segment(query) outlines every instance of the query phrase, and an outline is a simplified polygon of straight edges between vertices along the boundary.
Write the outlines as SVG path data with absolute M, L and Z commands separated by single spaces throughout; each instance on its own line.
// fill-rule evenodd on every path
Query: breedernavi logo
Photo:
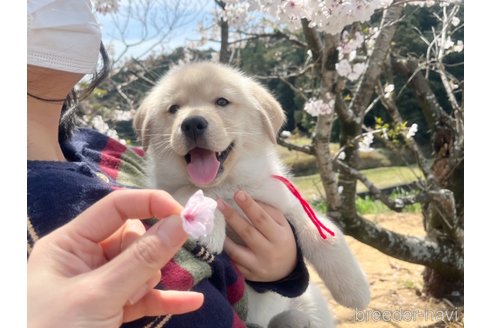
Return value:
M 396 310 L 376 310 L 372 309 L 366 310 L 359 310 L 356 308 L 354 313 L 355 317 L 355 322 L 382 321 L 385 322 L 396 322 L 407 321 L 407 322 L 420 320 L 429 321 L 438 321 L 457 322 L 459 318 L 459 310 L 456 308 L 452 310 L 438 310 L 416 309 L 402 309 L 400 308 Z

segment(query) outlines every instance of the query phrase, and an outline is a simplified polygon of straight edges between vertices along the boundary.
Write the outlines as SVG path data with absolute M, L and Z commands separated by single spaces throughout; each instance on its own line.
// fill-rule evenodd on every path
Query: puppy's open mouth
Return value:
M 200 186 L 205 186 L 213 182 L 216 178 L 223 170 L 223 164 L 228 157 L 234 147 L 234 143 L 231 143 L 223 152 L 216 152 L 208 149 L 196 147 L 183 157 L 186 161 L 188 174 L 195 185 Z

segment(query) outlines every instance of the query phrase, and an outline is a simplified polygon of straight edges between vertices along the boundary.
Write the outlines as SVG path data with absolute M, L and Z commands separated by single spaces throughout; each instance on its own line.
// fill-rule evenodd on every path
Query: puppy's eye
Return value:
M 227 106 L 230 102 L 230 101 L 222 97 L 221 97 L 217 99 L 216 102 L 217 105 L 223 107 Z
M 168 109 L 169 113 L 175 114 L 173 113 L 175 113 L 179 110 L 180 106 L 175 104 L 171 105 Z

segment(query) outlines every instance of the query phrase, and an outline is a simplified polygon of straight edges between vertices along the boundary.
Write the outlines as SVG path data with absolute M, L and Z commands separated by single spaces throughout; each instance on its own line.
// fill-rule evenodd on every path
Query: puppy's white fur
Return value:
M 144 100 L 134 120 L 135 128 L 143 144 L 148 160 L 149 187 L 159 188 L 168 191 L 182 204 L 200 187 L 206 194 L 216 199 L 221 198 L 232 204 L 233 193 L 240 189 L 249 193 L 256 199 L 281 210 L 294 227 L 304 256 L 313 266 L 338 303 L 353 308 L 365 308 L 370 300 L 369 286 L 365 275 L 348 247 L 341 231 L 327 218 L 319 217 L 323 224 L 336 233 L 324 241 L 298 201 L 282 183 L 272 177 L 272 175 L 290 176 L 282 165 L 275 150 L 276 135 L 284 122 L 284 113 L 275 98 L 259 84 L 231 67 L 210 63 L 193 63 L 175 67 L 166 74 Z M 312 283 L 304 295 L 295 299 L 288 299 L 272 292 L 260 294 L 248 287 L 248 322 L 266 327 L 272 318 L 285 310 L 298 308 L 309 316 L 311 327 L 329 327 L 334 325 L 331 315 L 319 291 Z M 185 156 L 193 147 L 207 148 L 219 154 L 232 144 L 233 148 L 222 165 L 222 169 L 212 183 L 196 186 L 187 174 Z M 214 252 L 222 251 L 226 232 L 224 217 L 217 210 L 214 231 L 199 241 Z M 191 144 L 183 133 L 181 126 L 184 120 L 192 116 L 200 116 L 206 118 L 208 126 L 204 134 L 195 144 Z M 217 106 L 217 99 L 223 97 L 231 102 L 225 106 Z M 171 105 L 179 105 L 178 111 L 169 110 Z

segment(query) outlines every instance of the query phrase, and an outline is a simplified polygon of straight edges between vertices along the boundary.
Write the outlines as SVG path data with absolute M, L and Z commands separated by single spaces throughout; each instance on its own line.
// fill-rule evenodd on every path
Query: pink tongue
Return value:
M 216 177 L 221 163 L 217 160 L 215 152 L 205 149 L 199 148 L 195 148 L 190 152 L 191 158 L 191 162 L 187 166 L 187 170 L 190 177 L 193 183 L 199 186 L 205 186 L 212 182 Z

